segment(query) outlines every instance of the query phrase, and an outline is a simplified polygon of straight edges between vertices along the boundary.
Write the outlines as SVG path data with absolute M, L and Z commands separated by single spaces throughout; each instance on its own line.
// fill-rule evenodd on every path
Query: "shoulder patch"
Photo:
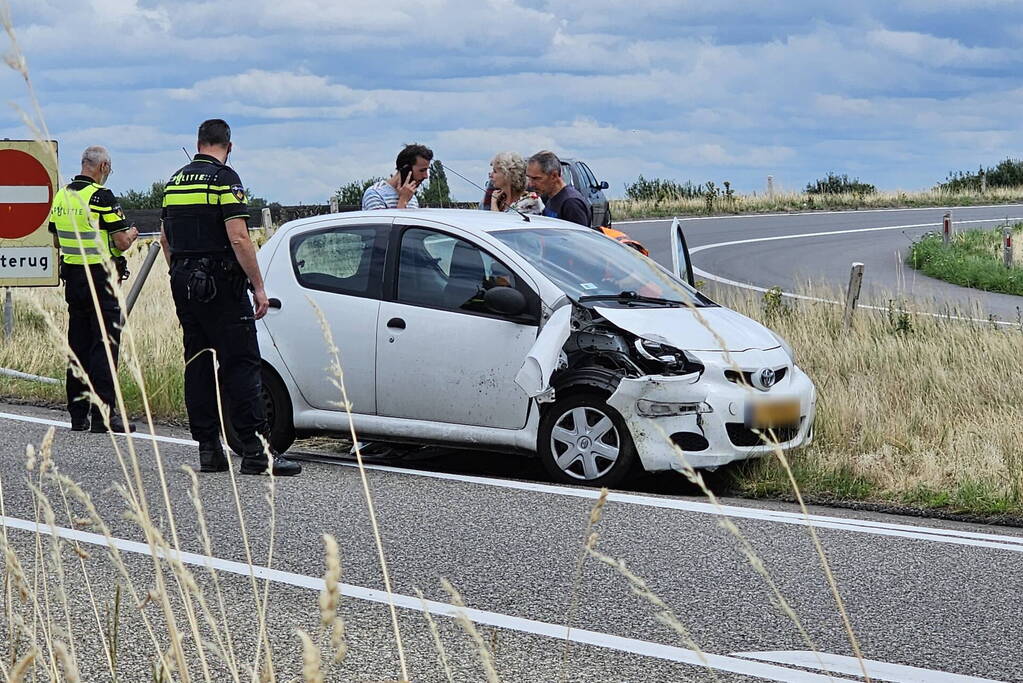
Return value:
M 235 184 L 231 186 L 230 190 L 235 197 L 238 201 L 244 203 L 245 201 L 245 192 L 244 188 L 240 185 Z

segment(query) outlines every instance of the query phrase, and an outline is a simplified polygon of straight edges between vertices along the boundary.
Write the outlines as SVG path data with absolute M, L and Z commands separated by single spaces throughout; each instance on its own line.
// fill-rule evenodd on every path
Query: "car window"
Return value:
M 410 228 L 403 233 L 399 258 L 397 300 L 404 303 L 456 311 L 488 313 L 482 301 L 486 290 L 496 286 L 506 286 L 523 290 L 518 280 L 509 268 L 489 254 L 470 243 L 446 234 L 422 228 Z
M 383 262 L 383 245 L 377 234 L 385 234 L 389 226 L 360 225 L 344 227 L 335 227 L 297 235 L 291 241 L 292 262 L 296 278 L 302 287 L 351 295 L 377 297 L 380 292 L 379 270 Z
M 594 175 L 587 165 L 583 162 L 579 162 L 579 166 L 582 170 L 586 178 L 586 182 L 589 186 L 594 189 L 598 187 L 598 183 Z
M 573 186 L 575 185 L 571 168 L 570 164 L 562 163 L 562 176 L 563 182 L 568 185 Z

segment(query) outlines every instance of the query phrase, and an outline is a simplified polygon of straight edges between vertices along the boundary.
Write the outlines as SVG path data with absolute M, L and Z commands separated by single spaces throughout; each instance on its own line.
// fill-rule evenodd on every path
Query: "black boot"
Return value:
M 109 430 L 101 417 L 93 417 L 90 431 L 93 433 L 105 433 L 110 432 L 123 434 L 129 432 L 133 433 L 137 431 L 137 426 L 129 421 L 126 425 L 118 415 L 112 415 L 110 418 Z
M 81 418 L 72 417 L 71 422 L 71 431 L 85 431 L 89 430 L 90 426 L 90 419 L 86 416 Z
M 228 462 L 220 441 L 218 440 L 199 442 L 200 472 L 221 472 L 229 470 Z
M 272 465 L 272 474 L 279 477 L 298 475 L 303 470 L 299 463 L 289 460 L 271 450 L 269 459 L 264 451 L 243 455 L 240 470 L 241 474 L 269 474 L 269 465 Z

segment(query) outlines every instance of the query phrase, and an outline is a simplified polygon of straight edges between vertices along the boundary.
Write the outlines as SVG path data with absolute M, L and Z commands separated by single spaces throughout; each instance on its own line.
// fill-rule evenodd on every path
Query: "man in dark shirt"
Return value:
M 545 206 L 543 215 L 576 223 L 591 228 L 592 209 L 580 193 L 572 186 L 566 185 L 562 177 L 562 167 L 560 159 L 551 151 L 541 151 L 530 157 L 527 167 L 527 177 L 530 187 L 544 196 Z

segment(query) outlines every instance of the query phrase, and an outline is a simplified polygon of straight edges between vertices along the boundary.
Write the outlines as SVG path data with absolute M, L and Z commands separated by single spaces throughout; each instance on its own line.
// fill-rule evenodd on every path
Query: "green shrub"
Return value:
M 986 188 L 1011 187 L 1016 187 L 1023 184 L 1023 160 L 1015 160 L 1008 157 L 992 168 L 979 167 L 978 171 L 974 173 L 961 171 L 950 172 L 945 182 L 938 185 L 939 189 L 951 192 L 978 191 L 985 186 L 984 182 L 986 178 Z
M 625 186 L 627 199 L 634 200 L 667 201 L 674 200 L 703 198 L 708 191 L 708 186 L 712 186 L 712 183 L 702 184 L 695 184 L 688 180 L 682 183 L 673 180 L 655 179 L 645 179 L 641 174 L 636 181 Z
M 807 194 L 816 195 L 852 194 L 859 195 L 876 194 L 876 187 L 871 184 L 862 182 L 858 179 L 851 179 L 845 174 L 840 175 L 829 172 L 825 178 L 821 178 L 812 183 L 808 183 L 805 190 Z
M 927 234 L 912 246 L 907 257 L 907 263 L 927 275 L 959 285 L 989 291 L 1019 295 L 1023 295 L 1023 268 L 1006 268 L 1001 260 L 1000 249 L 1002 229 L 993 230 L 972 230 L 954 235 L 949 245 L 945 245 L 941 235 L 932 233 Z M 1018 233 L 1023 229 L 1023 224 L 1017 224 L 1013 230 Z

